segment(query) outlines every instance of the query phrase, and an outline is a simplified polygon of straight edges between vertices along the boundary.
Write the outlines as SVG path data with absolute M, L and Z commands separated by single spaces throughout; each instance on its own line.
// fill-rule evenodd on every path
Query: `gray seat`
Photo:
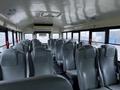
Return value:
M 52 55 L 50 51 L 43 48 L 39 48 L 41 47 L 37 48 L 32 52 L 32 57 L 34 68 L 34 75 L 37 76 L 48 75 L 55 74 L 53 60 Z
M 73 90 L 71 85 L 65 78 L 58 76 L 42 76 L 44 77 L 30 78 L 24 80 L 9 82 L 0 82 L 0 90 Z
M 19 51 L 22 51 L 26 53 L 29 51 L 29 45 L 24 44 L 26 43 L 21 42 L 12 47 L 15 49 Z
M 1 58 L 1 62 L 0 63 L 2 71 L 2 79 L 5 80 L 11 80 L 9 81 L 13 80 L 22 79 L 26 77 L 26 62 L 25 57 L 26 57 L 24 53 L 20 51 L 17 51 L 11 48 L 11 49 L 6 50 L 2 53 Z
M 56 60 L 59 65 L 62 64 L 63 64 L 63 53 L 62 49 L 63 51 L 62 47 L 63 49 L 64 40 L 60 39 L 62 40 L 57 40 L 56 43 L 56 54 L 55 52 L 56 56 Z
M 73 41 L 69 41 L 65 43 L 64 42 L 63 49 L 63 60 L 64 58 L 63 63 L 63 68 L 65 72 L 71 70 L 75 70 L 76 69 L 75 60 L 75 43 L 71 42 Z
M 53 39 L 49 39 L 48 42 L 48 49 L 51 50 L 51 40 Z
M 118 66 L 117 61 L 117 51 L 115 47 L 108 45 L 103 45 L 99 50 L 99 65 L 101 74 L 101 78 L 102 76 L 103 78 L 104 85 L 108 87 L 113 90 L 120 90 L 120 83 L 118 81 L 119 72 L 118 68 L 117 64 Z
M 50 42 L 51 46 L 50 44 L 51 48 L 52 54 L 55 55 L 56 49 L 56 44 L 57 40 L 55 39 L 51 39 Z
M 35 39 L 33 39 L 32 42 L 32 48 L 34 49 L 41 46 L 41 42 L 39 40 Z
M 100 88 L 99 86 L 98 71 L 97 73 L 96 62 L 96 49 L 94 47 L 90 46 L 87 45 L 87 46 L 80 47 L 76 52 L 76 63 L 78 76 L 79 86 L 80 90 L 108 90 L 108 89 L 104 87 Z

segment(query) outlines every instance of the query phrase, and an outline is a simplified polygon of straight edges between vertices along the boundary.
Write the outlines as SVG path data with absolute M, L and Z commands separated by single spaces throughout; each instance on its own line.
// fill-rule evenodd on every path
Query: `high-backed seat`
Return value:
M 32 53 L 32 57 L 34 68 L 34 74 L 35 76 L 50 75 L 56 73 L 54 72 L 54 68 L 53 64 L 54 66 L 53 61 L 52 55 L 50 51 L 43 48 L 38 47 L 40 48 L 35 48 L 35 49 Z
M 54 39 L 51 39 L 50 41 L 52 54 L 55 55 L 56 51 L 56 41 L 58 40 Z
M 64 43 L 63 48 L 63 68 L 65 72 L 67 72 L 71 71 L 76 70 L 75 59 L 75 43 L 71 41 L 67 41 L 69 42 Z
M 19 51 L 22 51 L 26 53 L 29 51 L 29 44 L 28 46 L 25 42 L 21 42 L 12 47 L 15 49 Z
M 108 87 L 112 90 L 120 90 L 120 87 L 119 78 L 118 78 L 120 74 L 119 72 L 119 68 L 117 62 L 117 51 L 115 47 L 108 45 L 103 45 L 99 50 L 99 65 L 101 74 L 101 78 L 102 76 L 103 78 L 104 85 Z
M 51 50 L 51 40 L 53 39 L 49 39 L 48 42 L 48 49 Z
M 62 47 L 63 49 L 64 40 L 60 39 L 61 40 L 57 40 L 56 43 L 56 54 L 55 52 L 56 56 L 56 60 L 58 64 L 62 64 L 63 62 L 63 53 L 62 49 L 63 51 Z
M 33 39 L 32 42 L 32 48 L 35 49 L 36 47 L 40 47 L 41 46 L 41 42 L 39 40 L 35 39 Z
M 42 76 L 44 77 L 30 78 L 26 79 L 17 81 L 9 82 L 0 82 L 0 90 L 73 90 L 71 85 L 65 78 L 57 76 Z
M 11 80 L 9 81 L 13 80 L 22 79 L 26 77 L 26 62 L 25 57 L 26 57 L 24 53 L 20 51 L 17 51 L 11 48 L 12 49 L 5 50 L 1 55 L 1 62 L 0 62 L 2 73 L 2 80 L 8 80 L 6 81 Z
M 76 46 L 75 42 L 74 42 L 70 40 L 68 41 L 65 43 L 64 42 L 63 49 L 63 69 L 65 73 L 66 76 L 67 74 L 67 77 L 71 82 L 75 90 L 76 89 L 78 88 L 78 84 L 77 73 L 76 67 L 75 63 L 76 65 L 75 60 L 75 52 Z
M 79 86 L 80 90 L 108 90 L 107 88 L 103 87 L 100 88 L 99 85 L 98 73 L 97 71 L 96 64 L 97 66 L 96 61 L 96 49 L 94 47 L 90 46 L 82 46 L 84 47 L 80 47 L 76 52 L 76 60 L 77 70 L 78 76 Z

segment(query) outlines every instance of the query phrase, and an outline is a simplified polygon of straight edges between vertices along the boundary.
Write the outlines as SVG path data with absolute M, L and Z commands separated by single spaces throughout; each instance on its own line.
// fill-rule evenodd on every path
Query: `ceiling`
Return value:
M 120 0 L 2 0 L 0 3 L 0 13 L 5 16 L 8 20 L 22 27 L 25 27 L 30 25 L 34 23 L 47 24 L 53 24 L 57 26 L 62 27 L 70 25 L 75 25 L 87 22 L 93 20 L 97 20 L 115 16 L 119 16 L 120 15 L 119 10 L 120 12 Z M 55 15 L 59 14 L 58 15 L 58 16 Z M 44 16 L 47 15 L 49 16 Z

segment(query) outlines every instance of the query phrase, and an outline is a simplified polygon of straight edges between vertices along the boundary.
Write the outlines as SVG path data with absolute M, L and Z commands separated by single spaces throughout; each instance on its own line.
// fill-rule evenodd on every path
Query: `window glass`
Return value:
M 67 34 L 67 39 L 72 39 L 72 34 L 73 33 L 69 32 Z
M 109 39 L 109 43 L 118 44 L 120 44 L 120 29 L 114 29 L 110 30 L 110 34 L 109 37 L 110 35 Z
M 17 32 L 17 36 L 18 42 L 20 41 L 19 34 L 19 32 Z
M 13 41 L 12 32 L 10 31 L 8 31 L 8 37 L 10 46 L 13 46 Z
M 92 32 L 92 45 L 96 47 L 99 47 L 105 43 L 105 32 Z
M 59 34 L 57 33 L 53 33 L 55 34 L 52 34 L 53 39 L 59 39 Z
M 16 33 L 14 31 L 14 44 L 16 45 L 17 42 L 16 37 Z
M 22 40 L 22 33 L 20 33 L 20 40 Z
M 25 34 L 25 39 L 32 40 L 32 34 Z
M 89 31 L 84 31 L 80 32 L 80 41 L 87 44 L 89 43 Z
M 63 33 L 63 39 L 66 39 L 66 35 L 67 37 L 66 33 Z
M 47 33 L 38 33 L 37 35 L 37 39 L 41 41 L 40 42 L 44 43 L 48 43 L 49 38 L 49 34 Z
M 5 32 L 0 32 L 0 52 L 2 52 L 5 48 L 6 50 L 6 45 L 5 47 L 6 43 L 5 40 L 6 42 L 5 37 Z
M 120 29 L 111 29 L 110 32 L 109 39 L 109 43 L 116 47 L 118 54 L 118 59 L 120 62 Z
M 79 35 L 78 31 L 77 33 L 73 33 L 73 40 L 77 42 L 75 43 L 78 43 Z

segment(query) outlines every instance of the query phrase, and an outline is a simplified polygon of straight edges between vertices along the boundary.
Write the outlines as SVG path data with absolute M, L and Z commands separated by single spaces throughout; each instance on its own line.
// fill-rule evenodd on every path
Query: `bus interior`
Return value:
M 0 5 L 0 90 L 120 90 L 120 0 L 1 0 Z

